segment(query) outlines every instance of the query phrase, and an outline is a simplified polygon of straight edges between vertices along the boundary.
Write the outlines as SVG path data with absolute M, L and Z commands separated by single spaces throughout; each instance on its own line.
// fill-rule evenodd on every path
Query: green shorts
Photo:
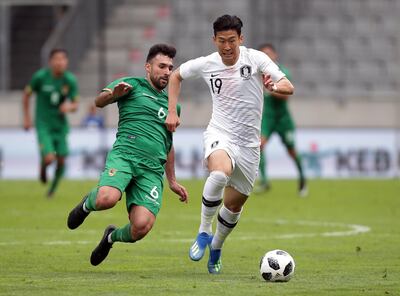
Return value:
M 285 146 L 289 148 L 295 148 L 295 126 L 293 121 L 290 115 L 288 114 L 282 116 L 278 116 L 270 114 L 264 114 L 262 120 L 261 131 L 261 135 L 266 138 L 269 139 L 271 135 L 275 132 L 277 132 Z
M 43 127 L 37 127 L 37 135 L 39 146 L 41 156 L 43 157 L 49 154 L 55 154 L 58 156 L 64 156 L 68 155 L 67 132 L 63 131 L 52 131 L 47 128 Z
M 101 175 L 98 186 L 110 186 L 118 189 L 121 193 L 126 192 L 126 205 L 128 212 L 129 212 L 132 205 L 137 205 L 145 207 L 156 216 L 160 210 L 162 202 L 163 184 L 163 178 L 164 168 L 160 165 L 154 163 L 144 158 L 121 152 L 117 150 L 111 150 L 108 154 L 104 171 Z

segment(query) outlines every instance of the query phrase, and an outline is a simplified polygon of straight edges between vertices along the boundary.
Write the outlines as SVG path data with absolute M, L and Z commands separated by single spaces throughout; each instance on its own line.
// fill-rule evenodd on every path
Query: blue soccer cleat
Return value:
M 194 261 L 199 261 L 204 255 L 206 247 L 211 243 L 212 239 L 213 236 L 208 234 L 204 232 L 200 233 L 199 233 L 196 239 L 192 245 L 189 250 L 189 257 Z
M 221 255 L 221 249 L 212 249 L 210 245 L 210 254 L 208 262 L 208 269 L 209 273 L 214 274 L 218 274 L 220 273 L 222 268 Z

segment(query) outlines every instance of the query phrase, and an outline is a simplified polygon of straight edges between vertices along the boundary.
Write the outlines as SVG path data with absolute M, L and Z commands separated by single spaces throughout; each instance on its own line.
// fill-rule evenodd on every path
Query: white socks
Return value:
M 236 213 L 231 212 L 230 210 L 225 207 L 223 204 L 219 211 L 216 231 L 211 244 L 211 248 L 214 249 L 221 249 L 222 246 L 227 236 L 231 233 L 233 229 L 236 225 L 240 217 L 241 213 L 241 211 Z
M 201 216 L 201 223 L 199 229 L 199 233 L 205 232 L 212 235 L 212 225 L 213 219 L 222 201 L 222 193 L 228 181 L 228 177 L 221 171 L 212 171 L 204 184 L 202 203 Z M 233 213 L 223 205 L 222 206 L 219 211 L 216 231 L 211 244 L 212 249 L 221 249 L 222 246 L 226 238 L 231 232 L 236 225 L 242 212 Z
M 225 187 L 228 181 L 228 177 L 223 172 L 219 171 L 212 171 L 206 181 L 203 191 L 202 205 L 201 214 L 201 223 L 199 229 L 199 233 L 205 232 L 211 235 L 212 231 L 212 222 L 219 205 L 221 204 L 222 200 L 222 194 Z

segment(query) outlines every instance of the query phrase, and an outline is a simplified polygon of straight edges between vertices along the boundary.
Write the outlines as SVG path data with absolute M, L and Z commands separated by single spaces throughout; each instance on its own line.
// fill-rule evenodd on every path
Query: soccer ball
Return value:
M 260 274 L 266 281 L 271 282 L 286 282 L 290 280 L 294 273 L 295 267 L 295 263 L 291 255 L 285 251 L 281 250 L 273 250 L 268 252 L 261 258 L 260 265 Z

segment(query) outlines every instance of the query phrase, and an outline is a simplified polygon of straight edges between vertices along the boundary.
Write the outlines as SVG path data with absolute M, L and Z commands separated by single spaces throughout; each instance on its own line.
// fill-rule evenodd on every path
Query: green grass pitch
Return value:
M 63 181 L 55 198 L 49 200 L 44 197 L 45 187 L 34 181 L 3 181 L 0 185 L 0 295 L 244 295 L 400 295 L 400 180 L 314 180 L 309 183 L 310 195 L 304 199 L 296 197 L 296 182 L 289 180 L 274 180 L 271 191 L 262 195 L 252 195 L 245 206 L 240 222 L 225 243 L 222 256 L 223 270 L 220 275 L 209 275 L 206 267 L 208 254 L 199 262 L 191 262 L 188 256 L 188 249 L 197 232 L 199 221 L 201 196 L 203 181 L 185 181 L 190 195 L 190 202 L 182 205 L 167 188 L 164 195 L 163 206 L 153 230 L 143 240 L 133 244 L 116 243 L 107 259 L 97 267 L 90 266 L 89 256 L 101 237 L 105 226 L 109 224 L 124 225 L 128 221 L 124 200 L 111 210 L 91 214 L 81 227 L 73 231 L 66 229 L 66 218 L 69 211 L 95 183 L 88 181 Z M 296 269 L 294 278 L 287 283 L 266 283 L 259 276 L 259 260 L 266 251 L 278 248 L 288 251 L 295 259 Z

